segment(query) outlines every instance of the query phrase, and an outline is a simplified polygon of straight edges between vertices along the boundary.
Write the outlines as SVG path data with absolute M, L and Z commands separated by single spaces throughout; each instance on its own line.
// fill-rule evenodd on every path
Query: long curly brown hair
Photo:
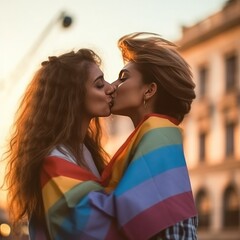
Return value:
M 9 145 L 5 158 L 8 162 L 7 173 L 5 178 L 8 188 L 9 207 L 13 222 L 17 225 L 17 223 L 34 213 L 37 217 L 42 218 L 43 214 L 40 186 L 40 171 L 43 158 L 50 153 L 52 149 L 62 144 L 73 154 L 78 161 L 78 165 L 84 165 L 81 161 L 82 151 L 80 147 L 81 139 L 81 124 L 82 120 L 81 109 L 84 110 L 85 100 L 85 84 L 88 79 L 90 64 L 95 63 L 100 65 L 101 61 L 98 55 L 91 50 L 87 49 L 81 49 L 77 52 L 70 52 L 57 57 L 49 57 L 48 61 L 43 62 L 41 67 L 36 73 L 26 90 L 17 112 Z M 102 134 L 98 117 L 91 121 L 84 143 L 90 151 L 92 155 L 99 172 L 102 172 L 107 155 L 101 146 L 101 136 Z

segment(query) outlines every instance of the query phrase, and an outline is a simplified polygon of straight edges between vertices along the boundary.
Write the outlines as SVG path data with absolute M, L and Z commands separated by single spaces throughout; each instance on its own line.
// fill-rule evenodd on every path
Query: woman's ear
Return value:
M 144 94 L 144 99 L 147 100 L 151 99 L 155 94 L 157 91 L 157 84 L 154 82 L 150 83 L 152 84 L 147 85 L 147 89 Z

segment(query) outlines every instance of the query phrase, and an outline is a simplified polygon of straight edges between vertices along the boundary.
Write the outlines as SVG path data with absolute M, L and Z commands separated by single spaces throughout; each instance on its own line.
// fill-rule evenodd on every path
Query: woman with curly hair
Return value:
M 42 226 L 46 224 L 45 217 L 45 206 L 52 193 L 44 192 L 44 187 L 46 174 L 43 170 L 46 165 L 50 165 L 54 171 L 49 171 L 49 176 L 57 178 L 54 174 L 57 168 L 66 170 L 66 175 L 71 174 L 71 168 L 73 164 L 78 178 L 93 179 L 98 181 L 103 170 L 106 164 L 107 155 L 101 145 L 101 130 L 99 121 L 99 117 L 105 117 L 110 115 L 110 108 L 112 105 L 112 95 L 114 88 L 104 80 L 104 76 L 99 67 L 101 60 L 98 55 L 89 49 L 81 49 L 76 52 L 71 51 L 60 56 L 49 57 L 49 61 L 44 61 L 27 88 L 17 112 L 8 150 L 6 160 L 8 160 L 8 165 L 6 179 L 8 186 L 8 200 L 11 217 L 15 227 L 25 219 L 30 219 L 34 230 L 36 233 L 38 223 Z M 63 177 L 59 176 L 57 180 L 62 181 Z M 59 199 L 64 196 L 60 193 L 58 195 Z M 64 180 L 59 186 L 64 187 Z

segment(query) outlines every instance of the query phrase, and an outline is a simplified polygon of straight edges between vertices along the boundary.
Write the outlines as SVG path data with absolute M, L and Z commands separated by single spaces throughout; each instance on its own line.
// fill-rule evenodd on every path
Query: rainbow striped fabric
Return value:
M 103 174 L 100 181 L 93 176 L 90 172 L 59 158 L 49 157 L 45 159 L 42 174 L 42 192 L 48 231 L 52 239 L 57 240 L 67 239 L 72 240 L 100 240 L 105 239 L 119 240 L 123 239 L 142 240 L 148 239 L 164 229 L 180 221 L 197 215 L 183 151 L 181 129 L 173 122 L 164 116 L 154 115 L 149 115 L 135 130 L 115 155 Z M 37 234 L 36 236 L 31 239 L 37 239 Z

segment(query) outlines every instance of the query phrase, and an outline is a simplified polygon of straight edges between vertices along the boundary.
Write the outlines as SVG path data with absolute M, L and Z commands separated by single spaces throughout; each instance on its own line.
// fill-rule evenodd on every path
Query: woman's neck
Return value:
M 146 115 L 153 113 L 153 112 L 149 110 L 150 111 L 145 111 L 147 110 L 140 112 L 136 114 L 136 113 L 128 117 L 132 118 L 131 119 L 135 128 L 137 127 L 139 123 L 143 120 Z
M 81 124 L 82 124 L 81 129 L 81 139 L 83 143 L 85 138 L 85 137 L 87 133 L 87 129 L 88 130 L 91 119 L 87 118 L 83 118 Z

